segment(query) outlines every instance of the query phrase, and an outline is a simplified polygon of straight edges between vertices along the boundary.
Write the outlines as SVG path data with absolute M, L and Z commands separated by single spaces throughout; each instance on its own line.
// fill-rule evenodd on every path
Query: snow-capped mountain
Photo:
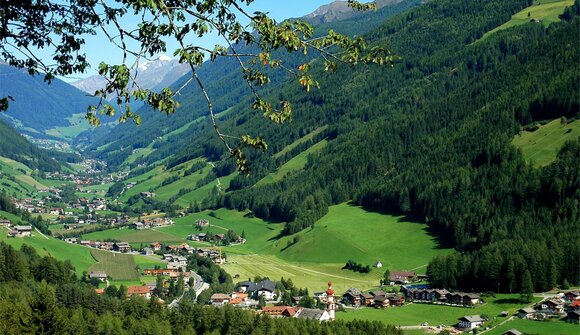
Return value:
M 137 77 L 136 82 L 141 88 L 148 89 L 164 86 L 168 86 L 184 75 L 190 70 L 188 64 L 180 64 L 177 60 L 163 54 L 156 59 L 144 62 L 139 65 L 136 71 Z M 96 90 L 103 88 L 106 84 L 106 80 L 101 76 L 95 75 L 84 79 L 70 83 L 74 86 L 90 94 L 94 94 Z M 114 98 L 110 96 L 108 98 Z

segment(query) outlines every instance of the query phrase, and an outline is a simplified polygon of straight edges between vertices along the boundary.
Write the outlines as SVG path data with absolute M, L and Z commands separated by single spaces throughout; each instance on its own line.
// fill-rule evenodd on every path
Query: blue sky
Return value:
M 258 11 L 267 12 L 273 18 L 279 21 L 289 18 L 300 17 L 308 14 L 312 12 L 322 5 L 332 2 L 332 0 L 294 0 L 290 1 L 274 0 L 256 0 L 250 8 L 251 12 Z M 69 82 L 97 74 L 98 64 L 102 61 L 111 64 L 118 64 L 122 62 L 122 52 L 110 43 L 105 37 L 103 33 L 99 33 L 95 36 L 85 36 L 86 43 L 82 50 L 86 54 L 91 64 L 91 68 L 87 73 L 79 74 L 62 79 Z M 222 44 L 219 39 L 214 36 L 207 36 L 190 42 L 206 47 L 212 48 L 217 44 Z M 131 28 L 136 27 L 139 22 L 138 17 L 131 17 L 124 20 L 124 24 Z M 173 58 L 173 51 L 178 47 L 176 43 L 170 44 L 168 40 L 167 54 Z M 51 58 L 48 51 L 41 50 L 37 54 L 49 62 Z

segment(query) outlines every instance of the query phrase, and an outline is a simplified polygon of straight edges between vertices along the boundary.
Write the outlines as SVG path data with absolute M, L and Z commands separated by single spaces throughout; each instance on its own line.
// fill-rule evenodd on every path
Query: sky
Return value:
M 93 36 L 88 35 L 84 37 L 86 42 L 81 51 L 85 53 L 92 67 L 84 74 L 76 74 L 62 79 L 69 82 L 84 78 L 97 74 L 97 68 L 101 61 L 111 64 L 118 64 L 122 62 L 122 52 L 118 48 L 111 44 L 101 31 L 97 35 Z M 258 11 L 267 12 L 271 18 L 280 21 L 290 18 L 301 17 L 312 12 L 322 5 L 332 2 L 332 0 L 294 0 L 290 1 L 276 0 L 256 0 L 249 8 L 250 12 Z M 215 36 L 206 36 L 200 39 L 190 41 L 190 42 L 212 49 L 217 44 L 224 44 Z M 126 30 L 129 27 L 136 27 L 139 22 L 139 17 L 127 17 L 122 24 Z M 51 58 L 50 52 L 46 50 L 41 50 L 36 54 L 46 61 L 50 62 Z M 173 51 L 178 47 L 178 43 L 168 43 L 167 54 L 173 58 Z

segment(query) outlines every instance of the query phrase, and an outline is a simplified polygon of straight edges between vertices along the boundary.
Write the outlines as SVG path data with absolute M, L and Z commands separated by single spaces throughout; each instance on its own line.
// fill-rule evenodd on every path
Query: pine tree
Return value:
M 522 301 L 528 303 L 532 301 L 533 291 L 533 284 L 531 275 L 529 270 L 526 270 L 522 278 L 522 281 L 520 293 L 520 297 Z

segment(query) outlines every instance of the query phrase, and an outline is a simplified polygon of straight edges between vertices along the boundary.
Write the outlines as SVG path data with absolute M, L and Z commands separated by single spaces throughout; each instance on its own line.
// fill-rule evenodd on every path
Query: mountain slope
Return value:
M 182 147 L 199 134 L 212 138 L 212 132 L 208 127 L 207 106 L 202 96 L 195 86 L 191 86 L 182 93 L 180 98 L 181 106 L 175 114 L 168 117 L 153 112 L 146 108 L 138 110 L 144 121 L 139 128 L 129 123 L 118 125 L 110 135 L 93 143 L 89 149 L 99 157 L 108 160 L 110 165 L 121 165 L 136 150 L 143 148 L 151 149 L 147 155 L 140 156 L 132 165 L 144 163 L 150 164 L 174 155 L 177 147 Z M 199 70 L 198 74 L 205 83 L 206 88 L 213 100 L 214 108 L 222 120 L 229 118 L 251 105 L 251 93 L 240 75 L 236 60 L 220 58 L 215 62 L 206 62 Z M 333 29 L 342 33 L 355 35 L 367 32 L 394 15 L 419 5 L 420 0 L 409 0 L 390 6 L 386 6 L 375 12 L 367 12 L 353 20 L 339 21 L 323 24 L 316 33 Z M 196 152 L 191 153 L 191 158 L 204 154 L 212 160 L 218 160 L 223 150 L 220 145 L 208 144 L 209 142 L 197 147 Z M 288 81 L 288 77 L 281 71 L 277 71 L 272 74 L 272 84 L 268 85 L 266 93 Z M 287 66 L 291 67 L 304 61 L 301 56 L 280 54 Z M 182 78 L 172 86 L 177 88 L 186 80 Z M 180 129 L 179 133 L 171 134 Z M 310 132 L 313 128 L 305 131 Z
M 36 147 L 27 140 L 2 120 L 0 120 L 0 138 L 2 139 L 0 142 L 0 156 L 12 159 L 13 160 L 22 163 L 31 169 L 39 169 L 45 171 L 53 171 L 60 170 L 60 164 L 50 157 L 47 152 Z
M 50 85 L 44 82 L 42 75 L 33 77 L 22 71 L 4 64 L 0 64 L 0 76 L 2 83 L 0 87 L 0 96 L 12 96 L 15 101 L 10 102 L 9 109 L 0 115 L 17 127 L 21 131 L 25 131 L 34 136 L 45 137 L 44 131 L 55 127 L 71 125 L 69 118 L 76 114 L 86 113 L 88 106 L 97 102 L 95 98 L 87 96 L 87 94 L 58 79 L 54 79 Z

